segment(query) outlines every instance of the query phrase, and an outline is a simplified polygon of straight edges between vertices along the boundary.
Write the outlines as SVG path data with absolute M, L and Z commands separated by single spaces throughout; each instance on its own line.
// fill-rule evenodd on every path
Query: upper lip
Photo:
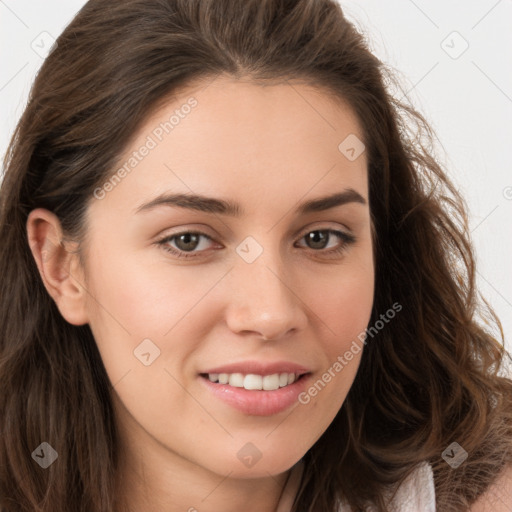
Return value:
M 310 370 L 302 365 L 286 361 L 267 362 L 255 361 L 242 361 L 244 362 L 233 363 L 209 369 L 200 373 L 210 374 L 214 373 L 218 374 L 223 373 L 231 374 L 236 373 L 261 375 L 263 376 L 284 373 L 293 373 L 297 375 L 301 375 L 310 372 Z

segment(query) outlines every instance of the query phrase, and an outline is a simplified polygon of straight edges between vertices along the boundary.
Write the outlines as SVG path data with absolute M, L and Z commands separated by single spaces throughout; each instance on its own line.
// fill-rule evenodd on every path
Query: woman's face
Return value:
M 221 77 L 204 89 L 189 88 L 146 121 L 115 169 L 125 168 L 95 194 L 88 211 L 88 236 L 85 250 L 85 311 L 111 382 L 117 418 L 132 460 L 171 462 L 186 467 L 192 464 L 220 475 L 242 478 L 260 477 L 282 473 L 296 463 L 325 431 L 341 407 L 354 380 L 361 357 L 359 336 L 369 324 L 374 292 L 374 273 L 366 161 L 360 125 L 349 108 L 329 95 L 300 84 L 263 86 Z M 203 196 L 174 203 L 171 195 Z M 316 202 L 337 194 L 349 200 Z M 286 374 L 304 374 L 289 386 Z M 223 206 L 226 202 L 237 206 L 237 214 Z

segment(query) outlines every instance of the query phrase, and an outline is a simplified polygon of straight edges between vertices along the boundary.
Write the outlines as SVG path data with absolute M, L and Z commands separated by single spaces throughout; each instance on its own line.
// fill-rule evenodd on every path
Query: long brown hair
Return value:
M 350 103 L 362 124 L 367 153 L 371 216 L 375 227 L 376 283 L 371 325 L 396 301 L 404 308 L 366 347 L 354 384 L 333 423 L 304 456 L 305 469 L 294 510 L 333 512 L 342 498 L 358 511 L 369 501 L 376 503 L 380 512 L 386 511 L 384 490 L 403 481 L 421 461 L 428 461 L 434 470 L 437 508 L 444 512 L 465 511 L 512 460 L 512 381 L 501 374 L 506 358 L 502 325 L 486 301 L 485 311 L 475 286 L 475 261 L 468 228 L 466 204 L 433 155 L 433 134 L 423 116 L 397 99 L 386 89 L 393 73 L 370 52 L 362 35 L 346 20 L 340 6 L 332 0 L 90 0 L 65 30 L 40 70 L 5 157 L 0 207 L 0 426 L 0 510 L 12 512 L 111 511 L 115 502 L 114 484 L 118 447 L 108 378 L 89 326 L 74 326 L 65 321 L 45 289 L 27 242 L 26 223 L 29 212 L 39 206 L 57 214 L 67 238 L 79 240 L 85 235 L 84 214 L 96 188 L 110 177 L 121 154 L 149 113 L 183 87 L 199 79 L 225 74 L 260 81 L 302 80 Z M 44 441 L 57 450 L 59 462 L 42 471 L 30 455 Z M 455 470 L 440 455 L 454 441 L 468 451 L 468 459 Z M 500 341 L 492 332 L 491 325 L 499 328 Z

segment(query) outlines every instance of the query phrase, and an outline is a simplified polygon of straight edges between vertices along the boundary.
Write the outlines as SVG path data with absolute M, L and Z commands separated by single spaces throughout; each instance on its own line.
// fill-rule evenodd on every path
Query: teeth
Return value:
M 227 373 L 212 373 L 208 375 L 208 379 L 212 382 L 217 382 L 221 384 L 228 384 L 234 387 L 242 387 L 248 390 L 276 390 L 291 384 L 298 378 L 294 373 L 285 373 L 268 375 L 264 376 L 253 374 L 244 375 L 240 373 L 227 374 Z
M 279 374 L 275 374 L 263 377 L 263 389 L 266 390 L 274 390 L 279 389 L 280 378 Z
M 262 390 L 263 383 L 263 379 L 260 375 L 249 374 L 245 376 L 243 383 L 243 387 L 248 390 Z
M 244 378 L 243 374 L 239 373 L 234 373 L 229 376 L 229 385 L 235 387 L 243 387 L 244 383 Z

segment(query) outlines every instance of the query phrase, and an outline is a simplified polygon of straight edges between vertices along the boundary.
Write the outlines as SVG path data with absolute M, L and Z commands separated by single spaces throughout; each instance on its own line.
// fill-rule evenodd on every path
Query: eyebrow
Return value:
M 165 193 L 136 208 L 135 213 L 146 211 L 162 206 L 177 207 L 195 210 L 208 213 L 226 215 L 239 218 L 244 214 L 244 210 L 238 203 L 225 200 L 196 194 L 182 193 L 173 194 Z M 339 206 L 351 203 L 367 204 L 367 200 L 351 187 L 341 192 L 318 198 L 301 203 L 296 209 L 294 213 L 302 215 L 309 213 L 323 211 Z

